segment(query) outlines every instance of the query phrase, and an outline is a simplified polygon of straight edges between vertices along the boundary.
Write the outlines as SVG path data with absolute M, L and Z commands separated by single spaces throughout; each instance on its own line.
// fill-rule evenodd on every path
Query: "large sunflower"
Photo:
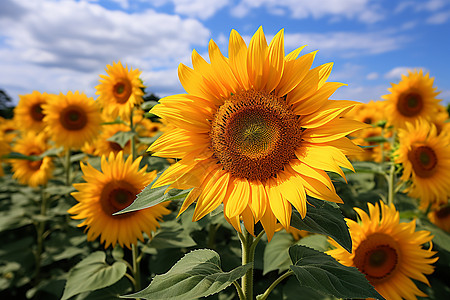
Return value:
M 166 208 L 168 201 L 145 209 L 118 215 L 112 214 L 127 207 L 135 200 L 137 195 L 156 177 L 156 171 L 147 174 L 144 168 L 138 169 L 142 156 L 133 161 L 131 156 L 124 162 L 123 151 L 116 154 L 110 153 L 108 160 L 103 155 L 101 161 L 101 173 L 89 164 L 81 166 L 86 183 L 73 184 L 78 191 L 71 193 L 79 203 L 68 210 L 73 219 L 86 219 L 78 227 L 86 226 L 88 240 L 91 241 L 100 236 L 101 243 L 105 243 L 105 249 L 110 245 L 115 246 L 117 242 L 121 247 L 125 246 L 129 248 L 139 240 L 143 241 L 143 231 L 150 237 L 152 231 L 156 230 L 163 215 L 171 212 Z
M 86 143 L 93 141 L 97 136 L 101 128 L 101 115 L 99 106 L 90 96 L 89 98 L 84 94 L 77 91 L 73 93 L 69 91 L 66 95 L 60 94 L 49 99 L 47 103 L 43 105 L 44 121 L 46 125 L 46 130 L 53 141 L 59 146 L 63 146 L 71 148 L 80 148 Z
M 416 70 L 413 72 L 408 70 L 408 76 L 402 75 L 401 81 L 397 84 L 390 84 L 393 86 L 387 90 L 391 93 L 381 97 L 388 101 L 386 101 L 386 105 L 385 107 L 389 125 L 399 128 L 404 128 L 407 121 L 414 123 L 418 118 L 423 118 L 429 121 L 435 116 L 439 108 L 439 103 L 441 100 L 434 98 L 440 93 L 435 91 L 437 88 L 433 86 L 434 78 L 430 78 L 428 73 L 424 76 L 422 70 L 418 71 Z
M 52 176 L 54 167 L 53 163 L 50 157 L 44 157 L 43 159 L 34 161 L 19 159 L 11 159 L 10 161 L 12 166 L 13 178 L 16 178 L 20 183 L 34 187 L 46 184 Z M 38 156 L 45 152 L 49 147 L 47 143 L 47 138 L 43 132 L 37 134 L 33 132 L 26 132 L 22 138 L 17 141 L 13 148 L 13 151 L 29 156 Z
M 141 73 L 138 69 L 133 70 L 132 68 L 124 67 L 119 60 L 118 64 L 113 61 L 113 65 L 107 65 L 106 71 L 108 75 L 100 75 L 100 84 L 96 86 L 98 96 L 98 100 L 102 106 L 105 114 L 113 118 L 119 116 L 124 120 L 128 121 L 133 107 L 139 105 L 143 102 L 143 90 L 144 86 L 139 77 Z
M 43 105 L 46 103 L 49 96 L 47 93 L 41 93 L 37 91 L 34 91 L 30 94 L 20 95 L 20 99 L 18 104 L 14 111 L 15 120 L 22 130 L 27 131 L 32 131 L 39 132 L 43 129 L 45 125 L 43 121 L 44 116 L 43 111 Z
M 310 70 L 316 51 L 297 58 L 303 46 L 284 56 L 284 34 L 282 29 L 268 46 L 263 31 L 260 27 L 251 40 L 248 48 L 240 35 L 235 31 L 231 31 L 228 54 L 229 58 L 224 57 L 212 39 L 208 49 L 211 63 L 207 63 L 194 49 L 192 56 L 193 69 L 180 63 L 179 78 L 187 93 L 163 98 L 151 111 L 169 124 L 167 131 L 149 148 L 156 156 L 182 159 L 162 174 L 153 187 L 168 185 L 172 188 L 194 188 L 184 201 L 180 213 L 196 200 L 194 220 L 200 219 L 223 203 L 225 218 L 239 231 L 241 216 L 248 231 L 253 234 L 254 224 L 260 220 L 270 240 L 274 232 L 277 220 L 288 230 L 293 205 L 304 218 L 306 211 L 306 194 L 324 200 L 343 202 L 336 193 L 332 183 L 325 171 L 331 171 L 344 175 L 340 167 L 353 169 L 344 154 L 359 152 L 358 148 L 345 135 L 367 126 L 361 122 L 340 118 L 357 102 L 341 100 L 329 101 L 329 97 L 343 83 L 326 82 L 333 64 L 328 63 Z
M 368 203 L 369 215 L 360 208 L 355 208 L 361 220 L 360 224 L 347 218 L 347 222 L 352 239 L 352 253 L 348 252 L 334 241 L 330 239 L 330 243 L 337 248 L 326 252 L 344 265 L 358 268 L 381 295 L 389 300 L 414 299 L 418 296 L 423 297 L 427 295 L 419 290 L 412 279 L 429 284 L 424 274 L 431 274 L 435 268 L 431 265 L 439 258 L 431 258 L 436 252 L 422 248 L 422 244 L 432 241 L 432 237 L 428 231 L 415 231 L 415 220 L 408 223 L 399 223 L 399 214 L 393 205 L 388 206 L 381 202 L 374 205 Z
M 422 209 L 426 209 L 430 205 L 438 205 L 445 204 L 450 196 L 450 178 L 447 173 L 450 168 L 450 140 L 445 133 L 437 134 L 437 130 L 434 125 L 424 121 L 420 121 L 413 125 L 408 123 L 405 130 L 399 129 L 399 147 L 394 154 L 396 163 L 402 164 L 403 168 L 403 173 L 401 179 L 405 181 L 411 180 L 411 184 L 405 190 L 411 197 L 420 199 L 420 205 Z

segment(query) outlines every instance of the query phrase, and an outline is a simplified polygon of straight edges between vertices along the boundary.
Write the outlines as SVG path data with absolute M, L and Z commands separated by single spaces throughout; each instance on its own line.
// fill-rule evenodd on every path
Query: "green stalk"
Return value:
M 260 295 L 258 299 L 259 300 L 265 300 L 276 286 L 282 281 L 286 278 L 294 274 L 292 270 L 289 270 L 282 275 L 270 285 L 264 293 L 265 294 Z
M 70 177 L 71 175 L 71 164 L 70 160 L 71 156 L 71 152 L 70 148 L 67 148 L 66 151 L 65 163 L 66 173 L 66 185 L 69 186 L 71 185 Z
M 387 204 L 389 205 L 392 203 L 394 203 L 394 194 L 395 176 L 394 178 L 395 172 L 395 165 L 392 161 L 392 163 L 389 170 L 388 181 L 388 195 Z
M 134 244 L 132 244 L 132 263 L 133 269 L 134 287 L 136 292 L 140 290 L 141 289 L 140 270 L 140 261 L 138 253 L 138 249 L 136 245 Z
M 38 225 L 37 228 L 37 248 L 35 256 L 36 262 L 35 278 L 37 279 L 39 275 L 40 271 L 41 263 L 41 256 L 43 251 L 44 237 L 45 224 L 45 220 L 41 220 Z M 40 215 L 42 216 L 46 216 L 48 203 L 48 198 L 46 193 L 44 192 L 45 186 L 41 186 L 41 200 Z
M 251 264 L 250 268 L 242 278 L 241 284 L 244 298 L 240 300 L 253 300 L 253 277 L 254 261 L 254 257 L 256 245 L 254 247 L 253 243 L 254 237 L 244 228 L 242 234 L 238 233 L 241 241 L 242 255 L 242 265 Z
M 137 157 L 136 150 L 136 142 L 134 134 L 131 139 L 131 148 L 133 162 Z M 131 112 L 130 119 L 130 131 L 133 133 L 135 133 L 135 127 L 133 121 L 133 115 L 134 107 Z

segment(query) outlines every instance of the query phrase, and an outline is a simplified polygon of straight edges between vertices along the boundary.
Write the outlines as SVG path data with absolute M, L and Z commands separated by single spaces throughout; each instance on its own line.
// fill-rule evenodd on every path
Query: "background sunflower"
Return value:
M 45 129 L 51 139 L 59 146 L 79 149 L 86 143 L 93 141 L 99 133 L 101 126 L 101 119 L 100 108 L 93 98 L 89 98 L 83 93 L 69 91 L 67 95 L 61 94 L 50 98 L 48 102 L 43 105 L 44 121 L 46 125 Z
M 426 294 L 418 289 L 413 280 L 417 280 L 429 284 L 425 275 L 431 274 L 434 268 L 431 264 L 437 261 L 437 257 L 432 258 L 436 252 L 422 248 L 422 245 L 431 241 L 433 237 L 428 231 L 415 231 L 416 225 L 414 220 L 408 223 L 399 223 L 399 214 L 393 205 L 387 206 L 382 201 L 373 205 L 368 203 L 369 214 L 359 208 L 354 207 L 361 220 L 360 224 L 348 218 L 347 221 L 352 239 L 352 253 L 348 252 L 330 238 L 330 243 L 337 248 L 326 252 L 346 266 L 352 266 L 358 268 L 381 295 L 387 299 L 416 299 L 416 296 L 426 297 Z
M 116 244 L 130 248 L 132 244 L 136 244 L 138 239 L 144 241 L 143 232 L 151 237 L 153 232 L 158 228 L 162 217 L 170 212 L 166 207 L 169 202 L 162 203 L 148 208 L 124 214 L 117 215 L 113 214 L 127 207 L 135 200 L 137 195 L 156 177 L 156 172 L 146 173 L 145 168 L 139 169 L 141 157 L 133 161 L 131 155 L 124 162 L 123 151 L 116 154 L 110 153 L 108 159 L 102 155 L 101 164 L 101 173 L 89 164 L 81 164 L 85 183 L 73 184 L 78 191 L 70 194 L 79 202 L 67 211 L 75 219 L 85 219 L 78 227 L 86 226 L 88 240 L 91 241 L 100 236 L 100 241 L 105 244 L 105 248 L 111 245 L 114 249 Z

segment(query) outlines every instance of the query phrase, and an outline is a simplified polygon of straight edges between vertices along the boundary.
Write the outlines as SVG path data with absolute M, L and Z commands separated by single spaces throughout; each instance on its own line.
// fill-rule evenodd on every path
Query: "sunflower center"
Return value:
M 403 115 L 407 117 L 412 117 L 418 115 L 422 110 L 423 106 L 423 102 L 422 97 L 419 93 L 414 92 L 411 92 L 407 93 L 401 94 L 397 103 L 397 108 L 399 112 Z
M 28 161 L 28 166 L 30 169 L 31 170 L 35 171 L 39 170 L 42 164 L 42 160 L 30 161 L 32 160 Z M 39 155 L 42 154 L 37 152 L 37 151 L 32 151 L 27 154 L 30 156 Z
M 212 122 L 211 137 L 211 145 L 215 155 L 225 169 L 235 176 L 253 181 L 258 180 L 262 182 L 277 175 L 291 159 L 295 158 L 295 149 L 300 145 L 302 129 L 299 125 L 298 116 L 290 110 L 284 99 L 271 94 L 259 91 L 249 90 L 232 95 L 217 111 Z
M 30 114 L 32 119 L 36 121 L 42 121 L 42 120 L 44 117 L 43 110 L 41 106 L 42 103 L 36 103 L 30 107 Z
M 439 219 L 446 219 L 450 214 L 450 206 L 445 206 L 436 211 L 435 216 Z
M 436 171 L 436 167 L 438 160 L 436 154 L 433 149 L 427 146 L 413 146 L 411 150 L 408 153 L 408 157 L 412 164 L 412 166 L 416 175 L 422 178 L 427 178 L 432 176 Z
M 123 150 L 123 149 L 120 144 L 119 144 L 115 142 L 108 141 L 108 145 L 110 149 L 116 153 Z
M 368 117 L 367 117 L 365 118 L 364 118 L 363 122 L 367 124 L 372 124 L 372 118 Z
M 398 244 L 391 236 L 380 233 L 376 233 L 367 237 L 367 239 L 361 242 L 355 252 L 354 262 L 356 267 L 363 273 L 365 274 L 367 279 L 373 284 L 380 283 L 389 278 L 395 271 L 398 265 L 399 255 Z
M 85 111 L 81 108 L 77 106 L 73 105 L 71 105 L 63 109 L 60 115 L 60 122 L 63 127 L 68 130 L 73 131 L 80 130 L 84 128 L 88 122 L 87 115 Z
M 102 191 L 100 198 L 101 207 L 106 214 L 110 215 L 123 209 L 129 206 L 136 198 L 138 191 L 129 183 L 125 181 L 113 181 L 106 184 Z M 122 215 L 113 216 L 114 218 L 119 217 L 125 217 L 130 214 L 120 214 Z
M 113 89 L 113 94 L 118 103 L 123 103 L 127 102 L 130 96 L 132 91 L 132 87 L 131 82 L 127 79 L 123 79 L 114 84 Z

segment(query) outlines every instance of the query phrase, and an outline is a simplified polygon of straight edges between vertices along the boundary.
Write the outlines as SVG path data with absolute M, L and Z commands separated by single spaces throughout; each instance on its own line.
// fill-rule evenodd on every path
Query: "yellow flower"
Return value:
M 78 227 L 86 226 L 88 241 L 95 240 L 99 235 L 101 243 L 105 243 L 105 249 L 110 245 L 113 247 L 118 243 L 121 247 L 125 246 L 129 248 L 139 240 L 143 241 L 143 231 L 151 238 L 151 232 L 156 230 L 163 215 L 171 212 L 166 208 L 168 201 L 142 210 L 112 216 L 114 213 L 127 207 L 135 200 L 137 195 L 156 177 L 156 171 L 147 174 L 144 168 L 138 169 L 142 156 L 133 161 L 130 155 L 125 162 L 123 156 L 123 152 L 119 152 L 116 156 L 111 152 L 108 159 L 103 155 L 101 161 L 101 173 L 89 164 L 81 166 L 86 183 L 73 184 L 78 191 L 71 194 L 79 203 L 68 210 L 73 219 L 86 219 Z
M 107 140 L 115 134 L 119 132 L 129 132 L 130 128 L 124 124 L 120 123 L 118 124 L 107 124 L 102 126 L 102 132 L 99 136 L 95 143 L 95 154 L 99 156 L 105 155 L 108 156 L 112 152 L 115 154 L 123 150 L 124 154 L 131 154 L 131 143 L 128 141 L 123 148 L 119 143 Z
M 44 121 L 46 125 L 46 130 L 51 138 L 58 146 L 62 146 L 79 149 L 86 143 L 93 141 L 97 136 L 101 127 L 101 116 L 98 104 L 90 96 L 89 98 L 83 93 L 77 91 L 73 93 L 69 91 L 67 95 L 60 94 L 49 99 L 47 103 L 43 105 Z
M 53 174 L 54 166 L 50 157 L 44 157 L 43 159 L 34 161 L 18 159 L 11 159 L 10 161 L 12 166 L 13 178 L 16 178 L 20 183 L 34 187 L 46 184 Z M 27 132 L 22 138 L 17 141 L 13 148 L 13 151 L 29 156 L 38 156 L 45 152 L 48 148 L 47 139 L 44 133 L 37 134 L 33 132 Z
M 450 233 L 450 204 L 448 204 L 440 207 L 428 213 L 428 217 L 431 222 L 443 230 L 449 233 Z
M 211 63 L 207 63 L 194 49 L 192 56 L 193 69 L 180 63 L 179 78 L 187 93 L 163 98 L 151 111 L 169 124 L 164 134 L 148 148 L 157 156 L 182 159 L 166 170 L 152 187 L 168 185 L 172 188 L 194 188 L 188 195 L 180 210 L 180 214 L 191 204 L 196 201 L 194 221 L 198 220 L 223 203 L 225 218 L 239 231 L 241 217 L 248 231 L 253 234 L 254 224 L 261 222 L 270 240 L 275 230 L 277 219 L 288 230 L 293 205 L 304 218 L 306 211 L 306 194 L 324 200 L 342 202 L 335 192 L 333 185 L 325 171 L 331 171 L 344 175 L 340 167 L 353 168 L 345 156 L 360 149 L 344 136 L 366 126 L 356 121 L 339 118 L 358 103 L 344 100 L 327 100 L 343 83 L 326 82 L 332 67 L 331 62 L 310 70 L 316 51 L 297 58 L 303 46 L 284 56 L 284 31 L 280 31 L 268 46 L 261 27 L 252 38 L 248 48 L 240 35 L 234 30 L 230 34 L 229 58 L 224 57 L 212 39 L 208 49 Z
M 3 137 L 4 141 L 9 145 L 13 144 L 14 141 L 18 135 L 19 130 L 17 125 L 14 119 L 6 119 L 2 117 L 0 117 L 0 134 L 4 136 Z M 7 152 L 11 151 L 9 147 Z
M 385 116 L 384 115 L 384 108 L 381 104 L 385 103 L 382 101 L 375 101 L 371 100 L 367 103 L 363 103 L 360 105 L 356 106 L 347 113 L 346 113 L 345 117 L 350 119 L 357 120 L 369 124 L 375 125 L 379 121 L 384 120 Z
M 133 107 L 139 105 L 144 101 L 142 100 L 144 86 L 139 77 L 141 72 L 137 69 L 134 70 L 130 68 L 129 71 L 127 66 L 123 67 L 120 61 L 117 63 L 113 62 L 113 65 L 107 65 L 106 71 L 108 75 L 100 75 L 100 84 L 96 86 L 99 101 L 103 107 L 104 113 L 113 118 L 119 116 L 124 120 L 128 121 Z
M 45 125 L 43 121 L 44 116 L 43 111 L 43 105 L 46 103 L 49 96 L 47 93 L 41 93 L 37 91 L 34 91 L 30 94 L 20 95 L 20 99 L 18 104 L 14 111 L 15 118 L 16 122 L 20 125 L 21 130 L 26 131 L 32 131 L 39 132 L 43 129 Z
M 424 121 L 420 121 L 413 125 L 407 122 L 405 130 L 399 129 L 399 148 L 394 152 L 395 162 L 403 165 L 403 173 L 401 179 L 405 181 L 411 180 L 411 184 L 405 190 L 411 197 L 420 199 L 420 207 L 425 210 L 430 205 L 436 205 L 445 204 L 450 196 L 450 178 L 447 173 L 450 169 L 450 139 L 444 134 L 438 134 L 434 125 Z
M 435 92 L 436 88 L 433 85 L 434 78 L 430 78 L 428 72 L 425 76 L 421 69 L 418 73 L 416 69 L 414 72 L 410 71 L 408 72 L 408 76 L 402 75 L 401 81 L 397 84 L 390 84 L 393 86 L 387 90 L 391 93 L 381 97 L 388 101 L 386 101 L 386 113 L 388 120 L 388 124 L 398 128 L 404 128 L 407 121 L 413 123 L 419 118 L 423 118 L 429 121 L 434 118 L 439 108 L 439 103 L 441 100 L 435 98 L 440 92 Z
M 355 208 L 361 220 L 359 224 L 352 220 L 346 219 L 352 239 L 352 253 L 349 253 L 334 241 L 330 239 L 330 243 L 337 248 L 326 252 L 344 265 L 358 268 L 381 295 L 390 300 L 413 299 L 417 296 L 426 297 L 424 293 L 418 289 L 412 279 L 430 284 L 424 274 L 431 274 L 434 268 L 431 264 L 437 261 L 437 257 L 431 258 L 436 252 L 422 248 L 422 244 L 432 241 L 432 237 L 428 231 L 415 231 L 415 220 L 408 223 L 399 223 L 399 214 L 393 205 L 388 206 L 381 202 L 374 205 L 368 203 L 369 215 L 360 208 Z

